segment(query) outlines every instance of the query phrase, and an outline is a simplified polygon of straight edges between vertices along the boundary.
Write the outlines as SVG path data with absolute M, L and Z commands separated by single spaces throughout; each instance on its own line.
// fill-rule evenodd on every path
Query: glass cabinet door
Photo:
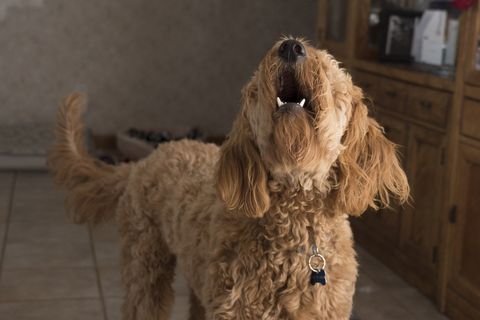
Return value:
M 346 24 L 347 18 L 348 0 L 327 0 L 327 20 L 326 39 L 328 42 L 339 43 L 345 43 L 346 39 Z
M 348 39 L 349 13 L 351 6 L 356 0 L 319 0 L 318 25 L 317 44 L 319 48 L 326 49 L 337 58 L 347 58 Z

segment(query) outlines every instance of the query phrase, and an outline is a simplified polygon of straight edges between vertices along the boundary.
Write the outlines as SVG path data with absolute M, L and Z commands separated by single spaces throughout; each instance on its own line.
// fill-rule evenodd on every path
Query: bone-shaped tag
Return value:
M 318 272 L 312 272 L 311 277 L 311 282 L 310 280 L 311 285 L 315 285 L 316 283 L 320 283 L 325 286 L 327 282 L 326 277 L 325 271 L 323 269 Z

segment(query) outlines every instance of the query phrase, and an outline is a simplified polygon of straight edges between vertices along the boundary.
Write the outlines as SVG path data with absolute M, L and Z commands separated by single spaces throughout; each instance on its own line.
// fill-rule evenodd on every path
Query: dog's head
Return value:
M 282 184 L 289 188 L 316 189 L 333 199 L 338 210 L 354 215 L 361 214 L 369 205 L 374 208 L 388 206 L 392 195 L 402 202 L 408 197 L 409 186 L 397 158 L 395 145 L 386 139 L 376 121 L 368 117 L 368 110 L 362 101 L 363 97 L 361 89 L 353 85 L 350 77 L 326 51 L 318 50 L 299 39 L 282 39 L 269 51 L 252 79 L 242 90 L 241 110 L 226 141 L 221 148 L 220 159 L 217 166 L 217 189 L 228 210 L 239 210 L 252 217 L 262 216 L 270 206 L 269 181 Z

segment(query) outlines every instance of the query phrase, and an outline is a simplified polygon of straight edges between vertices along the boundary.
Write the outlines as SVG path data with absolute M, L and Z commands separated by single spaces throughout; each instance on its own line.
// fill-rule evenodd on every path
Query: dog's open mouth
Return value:
M 305 94 L 302 91 L 300 85 L 296 79 L 294 73 L 290 71 L 286 71 L 279 76 L 278 83 L 279 90 L 277 96 L 277 110 L 287 105 L 293 106 L 292 104 L 310 111 L 310 106 L 309 101 Z

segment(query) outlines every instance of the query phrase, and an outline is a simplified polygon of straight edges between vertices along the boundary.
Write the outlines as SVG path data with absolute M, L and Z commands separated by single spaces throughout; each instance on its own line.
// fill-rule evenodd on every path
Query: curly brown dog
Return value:
M 409 189 L 405 174 L 399 165 L 395 145 L 386 139 L 376 121 L 368 117 L 361 89 L 353 85 L 350 77 L 327 52 L 315 49 L 300 39 L 282 39 L 269 51 L 252 78 L 242 91 L 241 110 L 225 143 L 219 148 L 214 145 L 185 140 L 160 145 L 153 154 L 137 163 L 108 166 L 89 157 L 83 145 L 81 115 L 84 96 L 74 93 L 65 98 L 59 110 L 56 132 L 59 141 L 51 147 L 48 160 L 57 183 L 69 190 L 67 201 L 77 223 L 93 222 L 97 224 L 113 218 L 118 222 L 122 241 L 122 278 L 126 293 L 123 309 L 123 319 L 168 319 L 175 294 L 171 286 L 177 262 L 191 287 L 191 319 L 348 319 L 351 312 L 357 269 L 348 215 L 359 215 L 369 207 L 376 208 L 388 206 L 392 197 L 401 202 L 407 200 Z

